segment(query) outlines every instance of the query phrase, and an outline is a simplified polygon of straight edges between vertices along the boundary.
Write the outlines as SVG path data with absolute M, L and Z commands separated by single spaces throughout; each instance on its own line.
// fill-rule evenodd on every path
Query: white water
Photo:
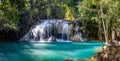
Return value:
M 73 23 L 69 21 L 61 20 L 45 20 L 41 22 L 38 22 L 35 26 L 34 24 L 34 28 L 32 27 L 29 31 L 21 40 L 30 41 L 34 41 L 47 42 L 51 42 L 52 40 L 52 38 L 50 39 L 51 36 L 55 38 L 57 42 L 71 42 L 69 41 L 71 37 L 75 35 L 76 37 L 80 39 L 80 41 L 83 41 L 82 36 L 82 35 L 79 31 L 79 27 L 77 23 Z M 71 33 L 73 31 L 74 31 L 74 33 L 72 36 Z M 70 25 L 74 25 L 75 24 L 74 28 Z M 73 30 L 70 30 L 71 29 L 73 28 Z

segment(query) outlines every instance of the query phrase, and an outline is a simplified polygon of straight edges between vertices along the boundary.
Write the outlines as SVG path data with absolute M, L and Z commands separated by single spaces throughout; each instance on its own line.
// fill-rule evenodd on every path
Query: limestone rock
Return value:
M 120 42 L 116 41 L 112 42 L 109 42 L 106 46 L 102 52 L 98 53 L 93 57 L 88 61 L 120 61 L 120 43 L 119 45 Z
M 73 35 L 70 39 L 74 42 L 79 42 L 80 41 L 80 37 L 79 39 L 76 35 L 74 37 Z
M 56 38 L 52 36 L 47 40 L 49 41 L 56 42 Z

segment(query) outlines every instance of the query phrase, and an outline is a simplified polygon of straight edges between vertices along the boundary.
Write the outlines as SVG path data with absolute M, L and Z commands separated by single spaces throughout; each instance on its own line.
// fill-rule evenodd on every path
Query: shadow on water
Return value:
M 22 61 L 20 59 L 27 61 L 34 61 L 31 59 L 32 57 L 29 53 L 32 53 L 33 52 L 29 49 L 31 45 L 32 48 L 32 44 L 31 43 L 24 45 L 26 44 L 22 44 L 17 42 L 10 42 L 12 43 L 8 42 L 4 42 L 0 43 L 0 61 Z M 28 53 L 26 52 L 30 52 Z M 28 60 L 28 58 L 29 58 L 29 59 Z

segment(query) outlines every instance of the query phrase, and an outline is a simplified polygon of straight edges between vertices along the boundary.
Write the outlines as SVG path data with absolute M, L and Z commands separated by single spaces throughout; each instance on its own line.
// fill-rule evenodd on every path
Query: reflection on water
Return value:
M 89 58 L 95 54 L 96 53 L 95 49 L 96 51 L 96 48 L 98 48 L 102 46 L 102 43 L 96 42 L 82 42 L 78 43 L 70 42 L 63 42 L 59 43 L 61 42 L 57 43 L 58 42 L 54 43 L 48 43 L 32 42 L 13 42 L 15 43 L 11 42 L 13 43 L 0 43 L 0 61 L 62 61 L 66 58 L 74 58 L 72 59 L 79 58 L 83 58 L 81 59 Z

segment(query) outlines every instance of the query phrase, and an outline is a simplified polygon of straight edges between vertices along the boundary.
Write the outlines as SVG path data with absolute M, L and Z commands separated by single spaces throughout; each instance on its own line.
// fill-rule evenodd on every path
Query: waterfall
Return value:
M 62 20 L 42 20 L 38 22 L 37 21 L 36 25 L 35 25 L 32 27 L 31 28 L 27 34 L 20 40 L 23 41 L 33 41 L 48 42 L 54 41 L 63 42 L 69 42 L 70 40 L 74 40 L 74 41 L 78 40 L 79 41 L 84 41 L 82 39 L 82 35 L 80 31 L 79 32 L 80 29 L 77 23 L 75 22 L 68 21 Z M 70 25 L 76 25 L 74 27 Z

